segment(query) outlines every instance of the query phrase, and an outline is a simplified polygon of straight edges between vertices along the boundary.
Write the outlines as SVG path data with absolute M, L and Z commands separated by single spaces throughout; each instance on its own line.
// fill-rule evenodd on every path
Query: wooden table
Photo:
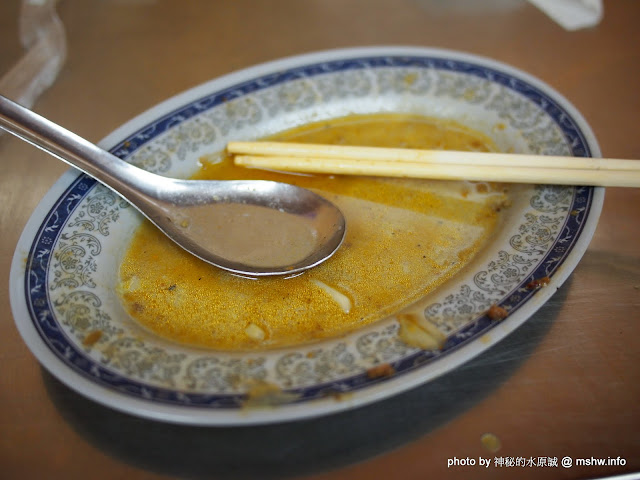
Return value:
M 236 428 L 195 428 L 162 424 L 117 413 L 81 397 L 57 381 L 40 366 L 20 338 L 8 306 L 9 265 L 20 232 L 41 197 L 68 167 L 6 134 L 0 136 L 1 304 L 4 310 L 0 327 L 0 469 L 2 478 L 142 479 L 155 478 L 277 478 L 287 476 L 318 479 L 533 478 L 590 478 L 640 470 L 640 190 L 608 188 L 599 227 L 584 258 L 564 286 L 530 321 L 490 350 L 442 378 L 376 405 L 316 420 L 268 426 Z M 608 0 L 603 21 L 597 27 L 568 33 L 526 1 L 476 2 L 433 0 L 222 0 L 210 1 L 148 0 L 61 0 L 57 9 L 67 32 L 68 58 L 55 83 L 37 101 L 33 109 L 96 142 L 123 122 L 169 96 L 230 71 L 283 56 L 336 47 L 389 44 L 445 47 L 483 55 L 518 66 L 552 85 L 576 105 L 593 127 L 606 157 L 640 158 L 640 136 L 638 131 L 640 60 L 640 1 Z M 18 38 L 19 0 L 0 1 L 0 76 L 24 54 Z M 493 457 L 556 457 L 625 459 L 625 466 L 534 467 L 515 469 L 494 465 Z M 448 466 L 448 459 L 491 457 L 492 467 Z M 503 445 L 497 454 L 488 452 L 479 439 L 487 431 L 496 435 Z

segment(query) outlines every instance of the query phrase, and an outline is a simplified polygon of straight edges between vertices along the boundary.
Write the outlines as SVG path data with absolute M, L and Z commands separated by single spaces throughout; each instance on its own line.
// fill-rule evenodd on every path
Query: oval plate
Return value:
M 91 399 L 123 412 L 164 421 L 201 425 L 259 424 L 323 415 L 370 403 L 419 385 L 458 366 L 495 343 L 526 321 L 559 287 L 579 261 L 593 235 L 603 202 L 604 189 L 585 187 L 530 186 L 515 203 L 497 236 L 469 267 L 423 301 L 425 318 L 448 337 L 442 350 L 428 351 L 411 348 L 398 339 L 398 323 L 391 317 L 343 338 L 288 349 L 248 353 L 220 353 L 172 344 L 145 331 L 126 315 L 115 292 L 118 264 L 141 217 L 122 200 L 87 176 L 70 170 L 53 186 L 34 212 L 21 237 L 12 264 L 10 283 L 12 312 L 22 337 L 40 362 L 61 381 Z M 374 47 L 321 52 L 271 62 L 222 77 L 169 99 L 121 127 L 101 142 L 101 146 L 135 165 L 170 176 L 188 177 L 197 170 L 199 156 L 221 150 L 229 140 L 254 139 L 309 122 L 356 113 L 403 112 L 452 119 L 490 135 L 500 149 L 541 154 L 600 156 L 596 139 L 582 116 L 557 92 L 526 73 L 488 59 L 445 50 L 404 47 Z M 276 406 L 266 409 L 245 409 L 247 394 L 238 379 L 274 384 L 281 390 Z M 390 363 L 396 374 L 382 378 L 370 378 L 366 371 L 381 363 Z M 508 309 L 509 315 L 503 322 L 492 322 L 485 313 L 493 303 Z M 529 289 L 529 281 L 549 276 L 547 288 Z

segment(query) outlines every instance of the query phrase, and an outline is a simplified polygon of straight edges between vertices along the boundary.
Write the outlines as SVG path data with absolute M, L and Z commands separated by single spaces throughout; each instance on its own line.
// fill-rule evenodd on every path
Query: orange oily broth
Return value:
M 143 325 L 163 337 L 182 343 L 224 350 L 241 350 L 288 346 L 341 335 L 396 312 L 432 291 L 461 269 L 486 242 L 499 219 L 498 206 L 507 202 L 501 185 L 329 175 L 305 176 L 255 170 L 236 167 L 229 158 L 218 156 L 202 158 L 203 165 L 196 179 L 265 179 L 288 182 L 313 189 L 335 202 L 347 216 L 347 234 L 344 244 L 331 259 L 302 275 L 288 279 L 276 277 L 248 279 L 230 275 L 187 254 L 145 222 L 136 233 L 121 265 L 119 292 L 128 312 Z M 276 135 L 271 139 L 303 142 L 421 148 L 441 148 L 463 150 L 494 150 L 492 142 L 482 135 L 456 124 L 419 117 L 388 114 L 351 117 L 313 124 Z

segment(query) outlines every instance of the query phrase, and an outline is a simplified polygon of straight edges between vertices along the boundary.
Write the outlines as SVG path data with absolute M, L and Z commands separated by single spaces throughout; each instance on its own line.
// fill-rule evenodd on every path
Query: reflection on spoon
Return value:
M 131 165 L 67 130 L 0 95 L 0 127 L 79 169 L 114 190 L 139 210 L 171 239 L 186 250 L 207 262 L 234 273 L 253 276 L 290 274 L 308 269 L 328 259 L 341 244 L 345 233 L 345 220 L 339 209 L 329 201 L 309 190 L 283 183 L 257 180 L 217 181 L 204 181 L 172 179 L 151 173 Z

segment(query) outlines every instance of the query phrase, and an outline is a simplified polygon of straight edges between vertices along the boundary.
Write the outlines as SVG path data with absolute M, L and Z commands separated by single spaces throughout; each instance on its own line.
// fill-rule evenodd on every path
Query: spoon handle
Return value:
M 160 188 L 170 188 L 170 182 L 164 182 L 164 178 L 131 165 L 83 138 L 3 96 L 0 94 L 0 128 L 5 130 L 80 170 L 109 187 L 132 203 L 139 206 L 152 202 Z

